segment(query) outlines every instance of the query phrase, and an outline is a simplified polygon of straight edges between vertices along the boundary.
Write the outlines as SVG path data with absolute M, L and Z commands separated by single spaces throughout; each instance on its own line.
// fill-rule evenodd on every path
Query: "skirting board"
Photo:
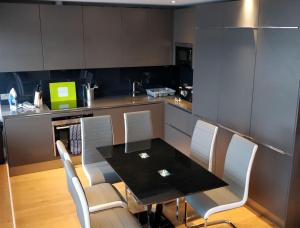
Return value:
M 249 198 L 248 198 L 247 202 L 247 206 L 254 210 L 254 211 L 258 213 L 264 217 L 280 227 L 284 227 L 285 222 L 284 221 L 284 220 L 273 213 L 271 212 L 267 209 L 255 201 Z

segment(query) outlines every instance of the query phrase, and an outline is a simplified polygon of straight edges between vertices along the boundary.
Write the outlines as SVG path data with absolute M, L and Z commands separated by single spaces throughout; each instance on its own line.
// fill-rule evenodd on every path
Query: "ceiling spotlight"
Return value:
M 177 2 L 174 0 L 172 0 L 171 3 L 174 4 Z

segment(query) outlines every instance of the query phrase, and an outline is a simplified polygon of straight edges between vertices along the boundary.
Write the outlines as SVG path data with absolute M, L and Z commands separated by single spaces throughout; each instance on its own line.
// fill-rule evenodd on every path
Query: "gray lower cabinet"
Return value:
M 218 121 L 219 123 L 244 134 L 249 135 L 251 114 L 254 73 L 255 61 L 255 31 L 251 29 L 229 29 L 223 31 L 222 54 L 221 69 L 219 83 Z
M 298 29 L 265 29 L 259 30 L 258 37 L 257 55 L 254 86 L 251 125 L 251 136 L 260 141 L 279 148 L 291 154 L 293 153 L 293 149 L 297 112 L 299 92 L 300 68 L 300 33 Z
M 173 146 L 178 150 L 185 154 L 190 157 L 191 151 L 190 143 L 191 145 L 191 139 L 193 132 L 196 120 L 195 116 L 194 116 L 189 112 L 181 109 L 173 105 L 165 104 L 165 123 L 164 127 L 165 131 L 164 134 L 164 138 L 169 144 Z
M 266 217 L 271 218 L 275 222 L 281 227 L 288 227 L 285 224 L 288 202 L 288 198 L 290 190 L 291 170 L 292 168 L 293 158 L 287 155 L 283 155 L 265 147 L 261 145 L 259 145 L 253 165 L 250 184 L 249 188 L 249 197 L 248 204 L 259 211 L 263 211 Z
M 45 5 L 40 5 L 40 10 L 41 24 L 43 48 L 44 62 L 44 70 L 65 69 L 80 69 L 85 67 L 84 56 L 83 38 L 82 7 L 80 6 L 67 6 Z
M 247 204 L 258 211 L 263 213 L 268 218 L 269 218 L 281 227 L 284 227 L 284 221 L 286 217 L 287 201 L 288 200 L 290 176 L 292 165 L 292 157 L 287 155 L 283 155 L 260 144 L 258 146 L 258 150 L 255 157 L 252 169 L 249 190 L 249 198 Z M 214 172 L 217 176 L 222 177 L 224 169 L 224 164 L 228 147 L 233 134 L 225 129 L 219 128 L 216 140 L 214 162 Z
M 213 170 L 216 175 L 220 177 L 223 177 L 224 169 L 224 164 L 227 152 L 228 147 L 230 142 L 233 135 L 233 133 L 227 130 L 220 127 L 219 127 L 215 143 L 215 150 L 214 159 Z
M 197 38 L 197 41 L 195 49 L 195 55 L 193 81 L 193 101 L 192 112 L 202 118 L 208 120 L 212 122 L 216 122 L 218 117 L 219 84 L 219 79 L 221 72 L 221 65 L 222 57 L 221 59 L 222 37 L 222 30 L 218 29 L 199 29 L 196 34 Z
M 154 138 L 163 138 L 164 132 L 164 108 L 163 103 L 157 103 L 159 104 L 139 105 L 126 106 L 124 107 L 110 108 L 94 110 L 93 111 L 94 116 L 109 115 L 111 116 L 112 120 L 113 129 L 114 137 L 114 144 L 118 144 L 126 142 L 125 141 L 125 136 L 124 117 L 124 113 L 129 112 L 134 112 L 139 111 L 150 110 L 151 112 L 153 127 L 153 132 Z
M 87 68 L 100 68 L 119 67 L 123 66 L 122 61 L 122 55 L 121 28 L 122 24 L 121 17 L 121 9 L 118 7 L 104 7 L 88 6 L 84 6 L 83 9 L 84 40 L 85 59 Z
M 38 116 L 15 118 L 5 120 L 4 124 L 6 141 L 9 167 L 13 167 L 51 160 L 55 159 L 53 151 L 53 144 L 52 129 L 51 120 L 49 115 L 42 115 Z
M 186 111 L 169 104 L 165 104 L 165 123 L 166 123 L 180 130 L 186 134 L 190 136 L 193 134 L 194 125 L 194 121 L 193 116 L 192 114 Z
M 190 156 L 191 152 L 191 146 L 190 148 L 191 142 L 191 138 L 190 136 L 167 124 L 165 124 L 165 133 L 164 137 L 165 141 L 174 147 L 181 152 L 188 156 Z
M 300 1 L 296 0 L 260 0 L 260 6 L 259 25 L 262 26 L 285 27 L 294 27 L 292 26 L 298 27 L 300 24 L 300 16 L 299 12 L 300 10 Z
M 43 70 L 43 62 L 41 38 L 39 14 L 39 5 L 29 4 L 13 4 L 1 3 L 0 10 L 0 72 L 21 71 Z
M 194 44 L 195 42 L 196 22 L 196 7 L 190 7 L 188 8 L 178 9 L 174 10 L 174 33 L 173 31 L 174 37 L 174 42 L 177 43 L 189 43 Z

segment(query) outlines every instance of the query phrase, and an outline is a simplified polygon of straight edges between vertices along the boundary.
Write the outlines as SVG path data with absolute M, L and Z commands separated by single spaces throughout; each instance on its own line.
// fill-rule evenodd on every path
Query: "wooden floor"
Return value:
M 67 189 L 65 174 L 63 168 L 18 176 L 16 176 L 11 178 L 11 183 L 13 195 L 14 207 L 17 228 L 38 228 L 45 227 L 54 228 L 58 227 L 69 228 L 81 227 L 76 215 L 75 207 Z M 246 207 L 242 207 L 242 208 L 222 213 L 211 217 L 213 219 L 227 218 L 234 222 L 237 227 L 251 227 L 255 228 L 266 227 L 274 227 L 272 224 L 266 221 Z M 179 228 L 185 227 L 177 221 L 174 215 L 174 203 L 170 203 L 164 207 L 164 214 Z M 134 201 L 130 199 L 129 208 L 133 213 L 144 209 L 142 206 L 136 205 Z M 77 166 L 76 169 L 84 187 L 87 186 L 87 181 L 84 176 L 81 166 Z M 11 227 L 8 218 L 0 221 L 0 227 Z M 124 186 L 121 182 L 115 185 L 124 196 Z M 225 225 L 218 225 L 217 227 L 229 227 Z M 3 173 L 2 168 L 0 171 L 0 178 Z M 4 226 L 1 224 L 5 224 L 6 219 L 8 225 Z M 195 223 L 201 223 L 200 218 Z M 2 204 L 2 197 L 0 206 Z M 1 190 L 3 186 L 1 185 Z M 0 208 L 2 213 L 2 208 Z
M 11 206 L 10 200 L 9 183 L 8 175 L 7 170 L 7 165 L 0 165 L 0 227 L 3 228 L 12 228 L 13 226 L 13 220 Z

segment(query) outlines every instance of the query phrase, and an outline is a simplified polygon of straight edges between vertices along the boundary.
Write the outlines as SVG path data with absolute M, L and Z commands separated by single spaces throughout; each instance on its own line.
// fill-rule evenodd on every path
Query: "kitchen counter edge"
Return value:
M 37 109 L 33 111 L 27 111 L 21 112 L 23 111 L 14 112 L 10 110 L 8 105 L 1 105 L 0 122 L 2 122 L 7 119 L 29 117 L 44 115 L 51 115 L 56 116 L 69 114 L 78 112 L 95 110 L 122 107 L 138 105 L 145 105 L 158 103 L 162 103 L 162 102 L 170 104 L 191 113 L 192 111 L 192 103 L 184 100 L 176 101 L 174 96 L 154 98 L 144 95 L 146 96 L 141 96 L 133 97 L 129 96 L 111 97 L 95 99 L 95 101 L 88 107 L 82 107 L 74 109 L 53 111 L 48 108 L 45 104 L 41 109 Z

